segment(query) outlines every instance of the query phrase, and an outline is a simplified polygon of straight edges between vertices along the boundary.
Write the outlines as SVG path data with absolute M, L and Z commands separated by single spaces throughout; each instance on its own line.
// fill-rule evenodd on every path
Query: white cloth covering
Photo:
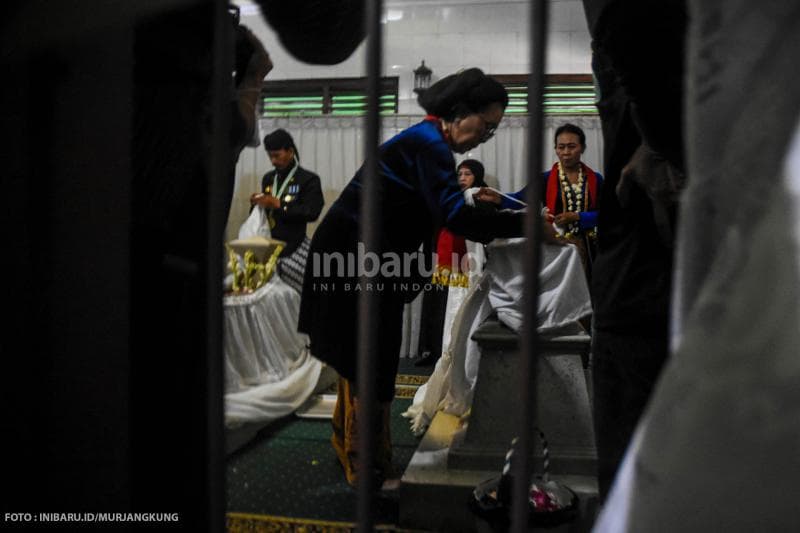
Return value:
M 495 311 L 500 321 L 515 331 L 519 331 L 522 322 L 523 254 L 526 239 L 495 240 L 489 247 L 485 272 L 470 287 L 469 292 L 455 291 L 448 295 L 448 317 L 452 307 L 457 306 L 449 338 L 445 336 L 445 349 L 427 383 L 418 389 L 412 404 L 403 416 L 411 419 L 411 429 L 417 435 L 422 434 L 438 410 L 458 416 L 465 414 L 471 405 L 480 357 L 480 352 L 477 343 L 471 340 L 472 333 Z M 544 245 L 540 276 L 539 315 L 540 331 L 547 331 L 568 325 L 591 313 L 590 297 L 578 250 L 573 246 Z
M 556 329 L 591 314 L 591 308 L 588 287 L 577 247 L 571 246 L 548 245 L 542 247 L 541 269 L 539 275 L 540 288 L 538 310 L 539 331 L 545 332 L 549 330 Z M 492 274 L 489 296 L 492 308 L 497 312 L 500 321 L 515 331 L 519 331 L 523 321 L 522 295 L 524 279 L 521 261 L 526 243 L 526 239 L 511 239 L 491 245 L 489 269 Z
M 228 428 L 247 422 L 266 422 L 289 414 L 298 408 L 313 392 L 318 380 L 323 364 L 309 354 L 306 348 L 308 337 L 296 332 L 299 313 L 300 295 L 275 275 L 269 282 L 251 294 L 226 296 L 223 303 L 224 315 L 225 399 L 225 417 Z

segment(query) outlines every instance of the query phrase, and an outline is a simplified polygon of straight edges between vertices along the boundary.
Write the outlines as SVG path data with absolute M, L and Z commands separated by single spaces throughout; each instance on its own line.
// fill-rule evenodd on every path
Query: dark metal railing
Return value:
M 532 0 L 530 7 L 530 53 L 531 65 L 528 86 L 528 106 L 529 114 L 527 171 L 528 175 L 526 200 L 529 206 L 527 214 L 527 245 L 525 249 L 524 274 L 524 312 L 520 348 L 520 367 L 516 370 L 519 378 L 517 395 L 519 405 L 516 435 L 519 439 L 515 456 L 511 519 L 511 532 L 523 532 L 528 530 L 528 491 L 533 465 L 531 460 L 533 449 L 533 430 L 537 406 L 537 391 L 535 387 L 539 356 L 538 318 L 539 276 L 543 227 L 538 206 L 542 205 L 540 177 L 542 167 L 544 82 L 547 15 L 547 0 Z
M 230 127 L 229 87 L 230 74 L 233 70 L 232 29 L 226 3 L 218 1 L 214 4 L 212 102 L 213 149 L 210 155 L 205 207 L 206 237 L 205 262 L 205 308 L 204 327 L 206 352 L 196 356 L 206 358 L 200 364 L 205 375 L 202 379 L 206 386 L 205 402 L 207 415 L 206 438 L 204 454 L 209 460 L 203 473 L 207 490 L 204 495 L 206 511 L 205 516 L 205 531 L 222 531 L 225 526 L 225 505 L 223 375 L 223 315 L 222 306 L 223 294 L 221 281 L 224 275 L 220 259 L 221 241 L 225 226 L 229 206 L 225 204 L 226 193 L 223 178 L 230 174 L 231 149 L 228 134 Z
M 376 350 L 376 331 L 378 294 L 373 291 L 362 290 L 359 297 L 358 319 L 357 414 L 358 448 L 358 465 L 357 504 L 358 532 L 372 532 L 374 522 L 373 503 L 376 481 L 373 467 L 375 445 L 377 438 L 374 432 L 378 413 L 375 390 Z M 361 217 L 360 238 L 367 252 L 377 252 L 381 214 L 379 210 L 380 186 L 378 167 L 380 132 L 379 98 L 380 94 L 382 50 L 382 28 L 380 22 L 383 2 L 379 0 L 370 0 L 365 3 L 365 26 L 367 34 L 366 60 L 367 82 L 367 113 L 364 119 L 365 135 L 365 161 L 362 176 Z M 372 280 L 365 273 L 359 280 L 363 287 L 368 287 Z

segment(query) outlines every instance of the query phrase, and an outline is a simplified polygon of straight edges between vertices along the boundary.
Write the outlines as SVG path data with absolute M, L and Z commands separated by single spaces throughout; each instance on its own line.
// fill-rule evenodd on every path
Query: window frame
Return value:
M 270 118 L 296 116 L 361 116 L 366 113 L 367 97 L 367 77 L 353 77 L 351 78 L 326 78 L 277 80 L 265 81 L 262 87 L 259 104 L 259 117 L 264 118 Z M 295 97 L 298 101 L 304 98 L 321 98 L 320 112 L 288 111 L 284 113 L 272 112 L 268 109 L 268 98 L 283 98 Z M 390 114 L 397 114 L 399 106 L 399 78 L 395 76 L 381 78 L 380 89 L 381 103 L 390 102 L 391 106 Z M 363 108 L 359 108 L 360 112 L 347 113 L 343 112 L 337 112 L 335 98 L 343 96 L 363 96 Z
M 544 115 L 581 115 L 592 116 L 598 114 L 595 104 L 597 100 L 594 78 L 592 74 L 546 74 L 545 78 L 544 97 Z M 564 104 L 564 110 L 553 111 L 561 108 L 555 105 L 548 111 L 548 96 L 549 88 L 555 86 L 574 86 L 575 90 L 587 90 L 588 86 L 592 86 L 592 103 L 584 102 L 572 104 Z M 515 90 L 524 90 L 526 94 L 520 100 L 527 100 L 527 86 L 529 79 L 529 74 L 490 74 L 491 77 L 503 84 L 505 88 L 516 87 L 508 92 Z M 506 112 L 515 115 L 528 115 L 527 102 L 524 111 L 517 111 L 512 98 Z M 524 89 L 517 89 L 518 86 L 524 86 Z M 591 106 L 591 110 L 585 109 Z

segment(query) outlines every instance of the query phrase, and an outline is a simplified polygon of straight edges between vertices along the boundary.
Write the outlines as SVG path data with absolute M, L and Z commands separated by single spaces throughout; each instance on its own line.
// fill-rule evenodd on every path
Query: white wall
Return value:
M 529 71 L 528 17 L 529 3 L 525 1 L 449 0 L 388 0 L 385 4 L 384 47 L 384 76 L 399 76 L 400 113 L 414 114 L 421 113 L 413 92 L 413 71 L 423 59 L 433 71 L 433 81 L 465 67 L 478 67 L 491 74 L 523 74 Z M 548 33 L 547 73 L 591 73 L 590 56 L 590 40 L 581 0 L 551 0 Z M 270 53 L 274 67 L 267 80 L 339 77 L 356 77 L 364 75 L 364 43 L 345 62 L 332 66 L 314 66 L 297 61 L 282 48 L 272 30 L 265 24 L 256 4 L 243 0 L 237 2 L 242 8 L 242 23 L 255 32 Z

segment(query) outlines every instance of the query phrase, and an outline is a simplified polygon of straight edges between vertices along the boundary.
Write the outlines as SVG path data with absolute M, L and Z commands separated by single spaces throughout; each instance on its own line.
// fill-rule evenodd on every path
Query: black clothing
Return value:
M 284 188 L 283 183 L 293 167 L 283 170 L 273 170 L 266 173 L 262 179 L 262 192 L 276 195 L 279 191 L 274 189 L 275 175 L 279 175 L 278 186 L 283 189 L 280 199 L 281 205 L 279 209 L 269 210 L 277 225 L 270 229 L 272 237 L 287 243 L 280 256 L 287 257 L 294 252 L 306 236 L 306 227 L 308 222 L 313 222 L 318 218 L 324 204 L 319 176 L 301 167 L 297 169 L 290 183 Z
M 647 403 L 667 356 L 667 342 L 655 341 L 652 337 L 612 334 L 596 331 L 593 336 L 594 346 L 593 357 L 594 421 L 598 459 L 598 487 L 601 495 L 607 495 L 639 419 Z
M 105 2 L 89 1 L 78 10 L 66 3 L 48 3 L 48 17 L 20 2 L 8 3 L 3 21 L 3 81 L 0 97 L 11 142 L 4 151 L 3 226 L 10 232 L 6 300 L 14 310 L 2 335 L 3 440 L 5 447 L 1 499 L 6 510 L 103 510 L 177 513 L 180 522 L 154 526 L 177 531 L 217 531 L 225 527 L 222 315 L 223 237 L 234 180 L 233 163 L 249 135 L 235 100 L 233 85 L 234 37 L 225 7 L 213 2 L 132 2 L 117 10 Z M 345 59 L 359 43 L 364 32 L 353 25 L 364 1 L 315 2 L 259 2 L 273 29 L 311 52 L 304 59 Z M 30 394 L 32 378 L 46 394 Z M 147 525 L 129 524 L 119 530 L 138 531 Z M 36 125 L 48 124 L 45 136 Z
M 660 2 L 658 10 L 654 5 L 639 6 L 637 2 L 607 1 L 600 10 L 596 3 L 585 1 L 593 41 L 593 67 L 601 89 L 598 107 L 602 122 L 604 140 L 605 182 L 600 194 L 600 210 L 598 222 L 598 253 L 593 265 L 592 299 L 595 329 L 607 331 L 644 331 L 661 336 L 666 336 L 673 256 L 671 243 L 663 243 L 656 228 L 650 191 L 640 186 L 632 187 L 630 200 L 623 209 L 616 193 L 622 170 L 643 140 L 679 170 L 683 170 L 682 125 L 682 66 L 685 19 L 685 8 L 682 1 Z M 667 207 L 674 228 L 676 204 Z M 660 24 L 649 24 L 658 19 Z
M 422 357 L 426 357 L 430 364 L 434 363 L 440 358 L 443 348 L 442 344 L 449 290 L 449 286 L 434 283 L 429 290 L 424 291 L 422 304 L 418 354 Z
M 668 354 L 668 325 L 673 256 L 672 238 L 676 221 L 677 196 L 683 180 L 670 183 L 651 167 L 642 168 L 635 180 L 621 180 L 622 170 L 638 150 L 646 147 L 656 153 L 654 165 L 666 160 L 681 178 L 683 167 L 682 107 L 683 65 L 686 12 L 683 0 L 641 3 L 631 0 L 608 0 L 600 3 L 583 0 L 593 40 L 593 68 L 600 90 L 600 100 L 597 105 L 602 122 L 604 141 L 605 182 L 601 191 L 598 224 L 598 250 L 594 262 L 591 288 L 594 320 L 593 343 L 594 420 L 598 459 L 598 477 L 600 497 L 605 498 Z
M 376 375 L 376 394 L 379 402 L 390 402 L 394 396 L 394 383 L 399 360 L 399 351 L 402 339 L 402 319 L 405 301 L 400 285 L 406 285 L 411 290 L 409 280 L 377 278 L 373 287 L 356 289 L 359 281 L 357 276 L 314 276 L 316 259 L 312 258 L 307 264 L 302 294 L 299 330 L 311 336 L 311 353 L 317 358 L 334 367 L 341 376 L 352 381 L 356 381 L 356 363 L 357 345 L 356 326 L 358 319 L 358 293 L 367 290 L 380 290 L 377 330 L 378 347 Z M 334 204 L 314 234 L 311 245 L 311 252 L 318 258 L 324 258 L 325 254 L 340 253 L 344 257 L 357 255 L 358 225 Z
M 420 247 L 431 243 L 440 224 L 472 240 L 487 242 L 495 237 L 521 236 L 523 232 L 524 214 L 467 207 L 457 181 L 453 155 L 441 132 L 433 121 L 426 120 L 401 132 L 380 147 L 380 223 L 377 256 L 385 260 L 371 287 L 357 287 L 358 268 L 348 268 L 348 257 L 358 258 L 361 184 L 363 168 L 359 170 L 329 210 L 313 237 L 305 275 L 298 330 L 311 336 L 311 354 L 336 369 L 343 378 L 356 381 L 357 330 L 359 326 L 357 299 L 359 292 L 371 290 L 379 293 L 377 367 L 377 400 L 390 402 L 394 395 L 394 383 L 402 337 L 402 317 L 404 304 L 414 299 L 429 278 L 421 275 L 418 264 L 421 260 L 430 270 L 431 252 L 419 253 Z M 404 265 L 395 269 L 387 257 L 400 259 Z M 364 268 L 371 268 L 370 261 L 364 261 Z M 343 261 L 325 260 L 339 256 Z

